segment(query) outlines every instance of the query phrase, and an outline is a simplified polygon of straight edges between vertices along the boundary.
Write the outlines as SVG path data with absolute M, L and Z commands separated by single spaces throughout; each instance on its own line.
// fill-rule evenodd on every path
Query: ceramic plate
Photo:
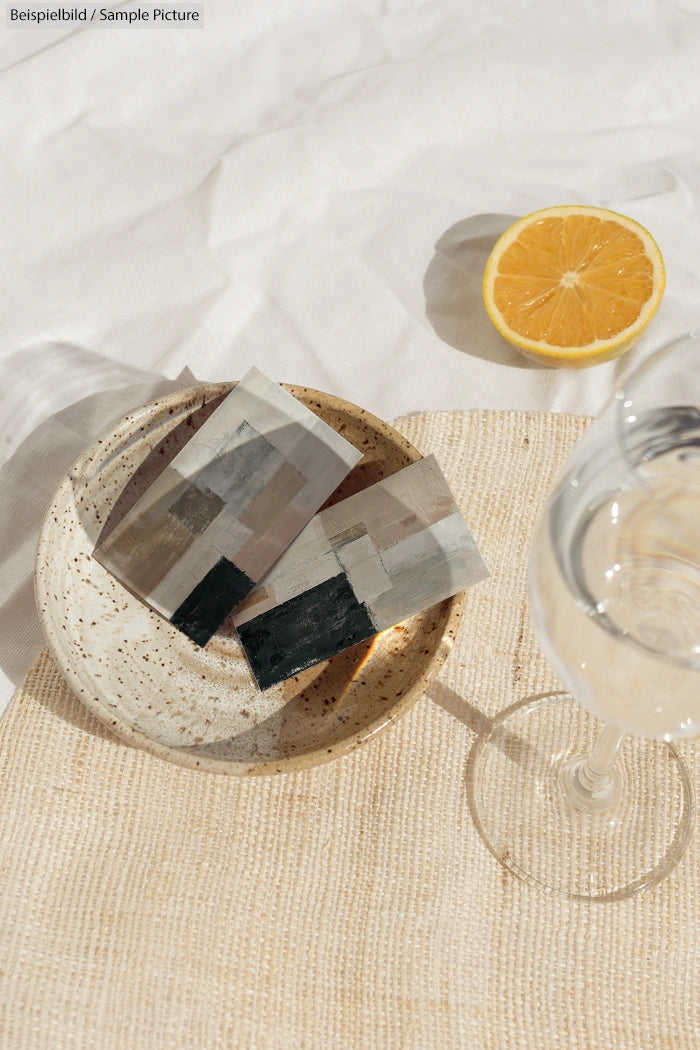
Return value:
M 85 452 L 62 483 L 45 518 L 37 552 L 36 579 L 37 602 L 48 643 L 59 668 L 86 707 L 119 736 L 163 758 L 193 768 L 231 774 L 266 774 L 308 768 L 351 751 L 408 711 L 440 669 L 451 647 L 463 602 L 462 593 L 265 692 L 258 691 L 232 626 L 227 622 L 203 650 L 130 594 L 90 556 L 99 537 L 115 524 L 235 384 L 208 384 L 169 395 L 131 414 Z M 420 458 L 420 453 L 391 427 L 351 404 L 307 388 L 288 386 L 288 390 L 362 451 L 364 456 L 328 502 L 336 502 Z

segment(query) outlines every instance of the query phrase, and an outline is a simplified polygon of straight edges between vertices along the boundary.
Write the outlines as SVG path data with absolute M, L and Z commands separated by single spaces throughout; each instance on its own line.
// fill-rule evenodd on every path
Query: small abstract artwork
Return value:
M 207 643 L 231 612 L 251 591 L 362 456 L 358 450 L 279 385 L 252 368 L 209 417 L 97 549 L 93 556 L 131 591 L 202 647 Z
M 488 570 L 434 456 L 426 457 L 318 514 L 304 528 L 258 586 L 236 610 L 233 620 L 257 683 L 264 690 L 420 612 L 488 576 Z

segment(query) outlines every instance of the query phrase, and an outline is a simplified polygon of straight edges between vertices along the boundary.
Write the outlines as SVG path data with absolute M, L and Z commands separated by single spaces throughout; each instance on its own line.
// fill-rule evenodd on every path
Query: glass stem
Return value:
M 591 752 L 579 765 L 577 772 L 578 779 L 585 791 L 596 794 L 606 790 L 613 775 L 613 768 L 623 740 L 626 734 L 612 725 L 606 725 L 601 732 Z
M 567 761 L 561 771 L 560 780 L 569 801 L 577 810 L 591 813 L 604 811 L 612 807 L 621 796 L 621 779 L 615 774 L 614 765 L 622 743 L 626 734 L 612 725 L 605 725 L 591 752 L 586 756 L 574 756 Z

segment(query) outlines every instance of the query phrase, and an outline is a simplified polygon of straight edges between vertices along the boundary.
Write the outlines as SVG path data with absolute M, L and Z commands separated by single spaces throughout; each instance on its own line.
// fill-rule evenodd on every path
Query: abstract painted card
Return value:
M 130 590 L 199 645 L 205 645 L 230 613 L 249 593 L 357 462 L 363 454 L 279 385 L 252 368 L 190 439 L 147 491 L 96 550 L 93 556 Z
M 316 515 L 232 617 L 259 688 L 266 689 L 451 596 L 488 575 L 488 571 L 434 456 L 422 459 Z

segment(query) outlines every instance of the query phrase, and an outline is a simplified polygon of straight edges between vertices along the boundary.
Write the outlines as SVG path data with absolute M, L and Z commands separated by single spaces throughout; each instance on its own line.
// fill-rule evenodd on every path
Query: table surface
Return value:
M 496 800 L 489 812 L 502 813 L 509 796 L 489 786 L 522 787 L 522 756 L 548 753 L 552 735 L 502 740 L 498 763 L 480 781 L 474 757 L 498 714 L 526 698 L 557 687 L 525 611 L 527 555 L 536 515 L 555 472 L 585 428 L 585 419 L 569 414 L 475 411 L 417 414 L 400 421 L 401 430 L 418 449 L 434 451 L 470 521 L 492 575 L 468 590 L 456 642 L 441 674 L 400 720 L 352 753 L 307 770 L 276 776 L 215 776 L 164 761 L 115 737 L 71 692 L 46 654 L 40 657 L 0 726 L 0 946 L 0 1028 L 7 1048 L 133 1050 L 248 1047 L 319 1050 L 700 1050 L 700 835 L 694 834 L 681 862 L 659 886 L 614 903 L 591 903 L 543 892 L 506 872 L 484 843 L 475 811 L 475 798 Z M 623 744 L 620 768 L 647 774 L 639 796 L 650 804 L 641 853 L 648 865 L 668 840 L 666 762 L 645 740 Z M 546 838 L 557 803 L 554 789 L 521 818 L 527 846 L 575 875 L 579 870 L 561 841 Z M 639 852 L 633 839 L 598 851 L 620 879 Z M 330 721 L 347 716 L 345 692 L 316 700 Z M 700 749 L 691 741 L 680 744 L 693 782 L 700 783 Z M 492 843 L 500 857 L 510 852 L 507 838 Z M 600 865 L 589 867 L 595 889 Z
M 80 450 L 119 416 L 163 390 L 200 381 L 238 378 L 254 363 L 273 378 L 334 392 L 387 419 L 423 410 L 501 408 L 596 414 L 624 366 L 699 323 L 700 260 L 698 229 L 700 78 L 696 61 L 700 24 L 699 0 L 658 3 L 543 0 L 535 6 L 500 0 L 484 5 L 461 0 L 239 3 L 210 0 L 200 5 L 201 23 L 185 26 L 54 22 L 8 22 L 1 31 L 3 154 L 0 169 L 3 218 L 0 258 L 4 310 L 0 341 L 0 708 L 5 706 L 42 643 L 32 592 L 33 555 L 42 514 L 59 479 Z M 576 201 L 625 211 L 648 227 L 661 247 L 669 274 L 665 299 L 650 332 L 625 360 L 575 372 L 542 368 L 517 355 L 492 329 L 480 301 L 482 267 L 495 236 L 514 217 L 543 206 Z

